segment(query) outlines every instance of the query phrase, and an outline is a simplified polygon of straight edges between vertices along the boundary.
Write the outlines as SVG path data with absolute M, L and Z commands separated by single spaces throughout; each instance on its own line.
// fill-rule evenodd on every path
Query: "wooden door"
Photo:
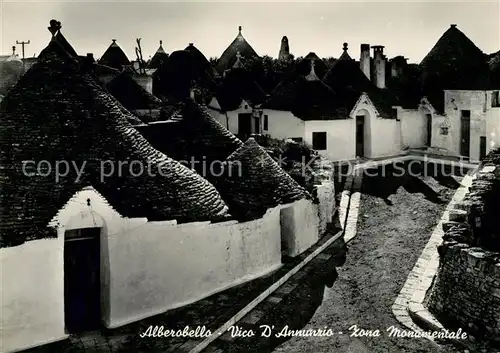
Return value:
M 462 111 L 461 124 L 461 132 L 460 149 L 460 153 L 462 156 L 469 157 L 470 155 L 470 111 Z
M 481 160 L 486 156 L 487 152 L 487 141 L 486 136 L 481 136 L 480 139 L 480 160 Z
M 356 157 L 363 157 L 364 155 L 364 116 L 361 115 L 356 117 Z
M 238 135 L 243 136 L 249 136 L 251 133 L 251 122 L 252 114 L 243 113 L 242 114 L 238 114 Z
M 86 228 L 67 231 L 65 235 L 64 258 L 64 289 L 65 311 L 65 320 L 66 328 L 69 333 L 75 333 L 99 328 L 101 319 L 100 300 L 100 228 Z
M 432 135 L 432 115 L 430 114 L 426 114 L 426 145 L 427 147 L 431 147 Z

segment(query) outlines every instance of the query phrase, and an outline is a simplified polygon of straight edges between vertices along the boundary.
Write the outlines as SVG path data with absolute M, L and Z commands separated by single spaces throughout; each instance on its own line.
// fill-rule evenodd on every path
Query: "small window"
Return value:
M 312 135 L 313 145 L 313 149 L 318 150 L 326 150 L 327 148 L 327 136 L 326 132 L 313 132 Z
M 441 127 L 440 130 L 440 134 L 443 135 L 448 135 L 448 129 L 450 128 L 446 127 Z
M 263 128 L 263 129 L 267 131 L 268 129 L 268 115 L 264 115 Z
M 491 106 L 494 107 L 500 107 L 500 91 L 495 91 L 493 92 L 492 93 L 492 101 Z
M 461 112 L 462 118 L 470 118 L 471 114 L 470 110 L 462 110 Z

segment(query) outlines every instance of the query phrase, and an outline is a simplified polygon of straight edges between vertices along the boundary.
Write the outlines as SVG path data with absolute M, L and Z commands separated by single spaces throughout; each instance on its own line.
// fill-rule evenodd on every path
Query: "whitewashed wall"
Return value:
M 281 239 L 284 253 L 289 256 L 296 256 L 302 253 L 318 241 L 320 236 L 319 229 L 319 216 L 317 206 L 308 200 L 299 200 L 281 209 Z
M 356 116 L 361 115 L 365 116 L 364 137 L 364 156 L 368 158 L 374 158 L 397 155 L 401 152 L 401 128 L 400 123 L 395 119 L 383 119 L 378 113 L 375 107 L 367 95 L 363 93 L 350 114 L 350 118 L 355 122 Z M 354 144 L 357 142 L 354 138 Z M 354 130 L 357 128 L 355 124 Z
M 415 148 L 421 148 L 425 146 L 427 141 L 427 121 L 425 116 L 426 112 L 416 109 L 398 109 L 398 118 L 400 119 L 401 129 L 401 141 L 402 147 Z
M 238 109 L 224 113 L 220 112 L 220 106 L 216 99 L 213 99 L 208 105 L 207 107 L 212 117 L 214 117 L 218 122 L 232 133 L 234 134 L 238 134 L 238 115 L 244 113 L 246 114 L 254 112 L 252 108 L 247 102 L 243 101 L 242 102 Z
M 281 266 L 280 212 L 279 207 L 271 210 L 261 219 L 244 223 L 230 222 L 211 224 L 205 222 L 177 225 L 171 222 L 150 222 L 139 227 L 108 237 L 110 273 L 112 273 L 109 293 L 110 315 L 106 326 L 113 328 L 178 307 L 186 305 L 233 286 L 261 276 Z
M 500 148 L 500 108 L 494 108 L 488 111 L 486 119 L 487 144 L 488 148 L 487 152 L 496 149 Z
M 1 319 L 0 336 L 1 352 L 11 352 L 30 348 L 66 338 L 64 319 L 64 304 L 63 257 L 64 242 L 61 238 L 30 241 L 20 246 L 0 249 L 0 278 L 1 288 L 0 315 Z
M 304 138 L 305 128 L 305 122 L 294 115 L 288 111 L 283 111 L 267 109 L 263 109 L 263 115 L 268 115 L 268 130 L 264 130 L 264 133 L 269 135 L 275 138 L 281 139 L 294 138 Z
M 228 128 L 229 124 L 228 120 L 226 119 L 226 115 L 218 110 L 208 107 L 208 111 L 209 111 L 211 116 L 223 126 L 226 128 Z M 229 130 L 234 134 L 235 134 L 238 132 L 233 130 L 234 131 Z
M 20 246 L 0 250 L 2 294 L 1 309 L 1 325 L 3 352 L 16 351 L 66 338 L 64 311 L 64 234 L 66 230 L 90 227 L 101 227 L 101 307 L 103 324 L 112 328 L 197 301 L 212 294 L 266 274 L 281 266 L 281 244 L 280 207 L 269 210 L 261 219 L 243 223 L 233 221 L 221 223 L 200 222 L 177 225 L 175 221 L 149 222 L 144 218 L 126 219 L 116 213 L 96 191 L 90 188 L 77 193 L 51 222 L 52 227 L 60 223 L 57 239 L 30 241 Z M 92 207 L 87 206 L 87 199 L 91 200 Z
M 470 157 L 473 162 L 479 160 L 480 152 L 480 136 L 486 136 L 486 117 L 489 110 L 491 110 L 491 92 L 479 91 L 471 91 L 459 90 L 455 91 L 447 90 L 444 95 L 445 113 L 447 119 L 450 125 L 449 134 L 449 141 L 446 141 L 446 145 L 450 148 L 452 152 L 458 155 L 460 154 L 461 124 L 461 110 L 470 110 L 471 114 L 470 123 L 471 123 L 470 138 Z
M 401 141 L 400 130 L 401 132 L 400 122 L 394 119 L 385 119 L 378 117 L 372 118 L 370 122 L 371 124 L 371 154 L 365 156 L 369 158 L 377 158 L 397 155 L 401 153 Z
M 500 108 L 491 108 L 492 91 L 446 90 L 444 94 L 444 115 L 437 114 L 432 108 L 421 107 L 417 109 L 398 109 L 398 116 L 401 121 L 401 133 L 403 146 L 414 147 L 421 147 L 425 145 L 426 131 L 426 122 L 425 113 L 432 113 L 432 127 L 431 146 L 447 150 L 448 154 L 459 156 L 461 139 L 461 110 L 471 110 L 470 129 L 470 161 L 478 161 L 480 156 L 480 138 L 484 135 L 487 139 L 487 153 L 494 146 L 499 144 L 498 130 L 500 123 Z M 448 134 L 443 134 L 442 127 L 448 127 Z
M 327 224 L 331 223 L 333 220 L 334 211 L 336 206 L 335 203 L 335 188 L 333 182 L 324 182 L 320 185 L 316 186 L 317 196 L 319 203 L 316 207 L 318 208 L 318 212 L 319 220 L 318 228 L 320 236 L 326 231 Z
M 320 155 L 333 161 L 342 160 L 351 160 L 355 158 L 355 123 L 354 119 L 344 119 L 340 120 L 325 120 L 305 121 L 305 132 L 304 141 L 312 146 L 312 132 L 327 132 L 327 150 L 321 151 L 317 151 Z
M 106 200 L 92 188 L 87 188 L 76 194 L 54 218 L 50 225 L 57 228 L 58 238 L 32 241 L 19 246 L 0 250 L 1 270 L 1 328 L 3 351 L 7 352 L 20 350 L 66 338 L 64 311 L 64 235 L 66 230 L 93 227 L 101 227 L 101 302 L 102 320 L 106 327 L 113 328 L 175 308 L 186 305 L 218 292 L 266 274 L 281 266 L 281 250 L 282 236 L 291 256 L 303 252 L 316 242 L 332 218 L 334 206 L 334 190 L 332 182 L 318 186 L 319 205 L 306 200 L 268 210 L 261 219 L 243 223 L 232 221 L 220 223 L 200 222 L 179 225 L 174 221 L 148 222 L 146 218 L 124 219 L 107 204 Z M 91 203 L 91 207 L 87 206 L 87 198 Z

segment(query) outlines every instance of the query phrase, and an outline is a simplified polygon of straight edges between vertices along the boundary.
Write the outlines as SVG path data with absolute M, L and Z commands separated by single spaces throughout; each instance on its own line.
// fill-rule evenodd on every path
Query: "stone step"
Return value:
M 449 221 L 456 222 L 464 223 L 467 222 L 467 212 L 464 210 L 457 209 L 453 209 L 449 211 Z
M 466 223 L 450 221 L 446 222 L 443 222 L 442 224 L 442 228 L 444 232 L 446 232 L 453 227 L 457 226 L 459 227 L 466 228 L 470 228 L 470 226 Z

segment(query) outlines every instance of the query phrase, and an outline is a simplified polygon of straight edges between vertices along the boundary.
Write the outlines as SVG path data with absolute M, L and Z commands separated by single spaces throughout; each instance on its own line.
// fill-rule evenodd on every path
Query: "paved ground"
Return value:
M 360 215 L 356 237 L 350 242 L 345 264 L 338 268 L 338 278 L 332 288 L 325 288 L 324 282 L 314 281 L 290 294 L 290 299 L 275 307 L 273 312 L 255 323 L 254 328 L 263 325 L 274 325 L 277 331 L 287 323 L 303 330 L 331 328 L 335 335 L 328 337 L 293 337 L 285 341 L 265 339 L 235 339 L 229 344 L 215 343 L 206 352 L 237 352 L 312 353 L 349 352 L 356 353 L 429 352 L 456 353 L 465 351 L 453 346 L 439 346 L 425 339 L 411 339 L 388 337 L 386 329 L 392 326 L 404 329 L 393 316 L 391 307 L 407 277 L 425 245 L 458 184 L 456 179 L 449 177 L 430 178 L 404 177 L 396 178 L 389 175 L 383 178 L 365 176 L 363 182 Z M 354 325 L 366 330 L 379 330 L 380 337 L 354 337 L 349 329 Z
M 237 338 L 228 333 L 219 338 L 204 351 L 208 353 L 237 352 L 313 353 L 348 352 L 356 353 L 429 352 L 455 353 L 464 351 L 452 346 L 439 346 L 425 339 L 405 339 L 388 337 L 385 330 L 392 326 L 403 329 L 392 314 L 391 307 L 394 301 L 443 212 L 445 207 L 458 184 L 456 179 L 449 177 L 430 178 L 396 177 L 389 175 L 383 178 L 363 176 L 360 215 L 356 236 L 349 245 L 347 253 L 343 240 L 336 241 L 237 324 L 243 330 L 253 330 L 256 336 L 248 338 Z M 82 336 L 74 336 L 65 342 L 37 349 L 30 352 L 187 352 L 202 340 L 196 340 L 137 337 L 150 325 L 163 325 L 167 328 L 181 328 L 186 325 L 205 325 L 212 330 L 216 329 L 315 249 L 313 248 L 298 258 L 292 260 L 288 259 L 283 269 L 267 277 L 225 292 L 177 311 L 155 317 L 111 331 L 102 331 Z M 333 334 L 328 337 L 297 337 L 275 338 L 275 334 L 281 331 L 287 324 L 290 329 L 331 329 Z M 352 337 L 351 325 L 368 330 L 380 330 L 380 337 Z M 262 324 L 272 328 L 271 337 L 262 337 Z M 319 246 L 338 229 L 332 228 L 328 236 L 320 241 Z

